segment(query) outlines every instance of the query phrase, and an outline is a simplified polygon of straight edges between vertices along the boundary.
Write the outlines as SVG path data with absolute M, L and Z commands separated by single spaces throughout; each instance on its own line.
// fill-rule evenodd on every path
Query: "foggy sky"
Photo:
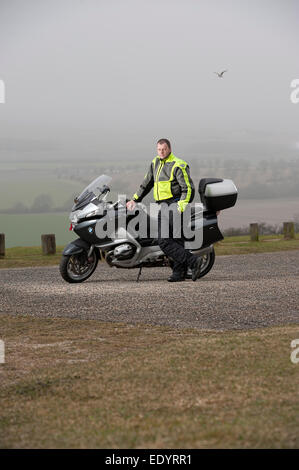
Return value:
M 0 0 L 0 79 L 4 80 L 6 88 L 6 103 L 0 105 L 0 159 L 6 159 L 8 150 L 18 148 L 20 153 L 23 143 L 47 149 L 47 158 L 52 158 L 62 148 L 66 157 L 81 153 L 124 158 L 141 154 L 150 159 L 154 150 L 155 141 L 161 137 L 168 137 L 174 142 L 175 154 L 183 156 L 201 146 L 213 148 L 217 143 L 217 151 L 221 153 L 221 144 L 246 144 L 253 142 L 272 149 L 281 146 L 299 154 L 299 106 L 290 102 L 290 82 L 299 76 L 299 1 L 292 0 L 91 0 Z M 221 80 L 213 73 L 227 68 L 227 72 Z

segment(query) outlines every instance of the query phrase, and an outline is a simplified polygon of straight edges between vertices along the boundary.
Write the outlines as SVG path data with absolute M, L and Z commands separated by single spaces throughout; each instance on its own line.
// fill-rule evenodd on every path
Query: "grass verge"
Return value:
M 295 239 L 284 239 L 283 235 L 261 235 L 258 242 L 254 242 L 250 241 L 250 236 L 239 236 L 225 237 L 222 241 L 215 244 L 215 249 L 216 255 L 231 255 L 236 254 L 259 253 L 281 251 L 294 250 L 299 249 L 299 233 L 295 234 Z
M 299 444 L 299 404 L 298 399 L 299 365 L 290 362 L 291 340 L 299 337 L 299 325 L 293 325 L 256 330 L 219 332 L 176 329 L 143 325 L 111 324 L 89 320 L 43 319 L 22 316 L 18 317 L 2 315 L 0 319 L 1 337 L 5 342 L 6 364 L 0 364 L 1 387 L 0 434 L 1 448 L 237 448 L 297 448 Z
M 259 242 L 251 242 L 249 236 L 227 237 L 223 240 L 215 244 L 215 251 L 217 256 L 222 255 L 226 255 L 269 252 L 291 250 L 295 250 L 299 249 L 299 234 L 296 234 L 296 238 L 291 240 L 284 240 L 283 235 L 261 236 Z M 57 246 L 57 251 L 55 255 L 43 255 L 40 247 L 16 247 L 7 249 L 5 257 L 0 259 L 0 268 L 13 268 L 24 267 L 45 266 L 58 265 L 60 261 L 61 256 L 64 246 Z

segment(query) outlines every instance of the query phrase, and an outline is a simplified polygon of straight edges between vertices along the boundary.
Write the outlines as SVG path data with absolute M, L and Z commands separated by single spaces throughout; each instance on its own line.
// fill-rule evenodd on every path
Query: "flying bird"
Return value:
M 228 71 L 226 70 L 222 71 L 221 73 L 215 72 L 213 73 L 218 74 L 216 75 L 220 78 L 223 78 L 223 74 Z

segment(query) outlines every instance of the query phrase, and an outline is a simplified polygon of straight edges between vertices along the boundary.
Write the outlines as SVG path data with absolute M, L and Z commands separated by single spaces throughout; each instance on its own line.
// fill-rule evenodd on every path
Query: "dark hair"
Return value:
M 159 139 L 157 143 L 157 145 L 160 144 L 165 144 L 163 143 L 168 144 L 166 145 L 170 148 L 168 149 L 171 149 L 171 145 L 169 140 L 165 138 L 161 138 L 163 139 Z

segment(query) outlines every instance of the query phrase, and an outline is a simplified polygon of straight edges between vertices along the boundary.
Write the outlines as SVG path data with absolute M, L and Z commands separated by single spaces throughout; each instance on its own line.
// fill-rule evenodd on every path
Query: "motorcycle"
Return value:
M 173 266 L 173 260 L 169 259 L 160 249 L 157 239 L 157 228 L 153 237 L 153 231 L 147 232 L 145 236 L 132 235 L 127 230 L 128 225 L 134 215 L 127 210 L 126 205 L 127 200 L 105 201 L 110 190 L 109 185 L 112 178 L 106 175 L 101 175 L 89 184 L 75 200 L 69 217 L 71 222 L 70 230 L 74 231 L 79 237 L 67 245 L 63 252 L 60 264 L 60 273 L 63 279 L 70 283 L 79 283 L 88 279 L 96 269 L 99 261 L 104 261 L 108 266 L 126 269 L 139 268 L 137 279 L 138 283 L 143 267 L 152 267 Z M 213 244 L 224 238 L 218 226 L 217 219 L 217 213 L 222 210 L 234 206 L 237 199 L 238 191 L 232 180 L 216 178 L 202 178 L 199 183 L 198 189 L 201 203 L 196 203 L 191 207 L 190 224 L 193 230 L 202 230 L 199 246 L 192 247 L 191 252 L 202 259 L 201 268 L 199 278 L 204 276 L 212 269 L 215 259 L 215 252 Z M 99 223 L 102 227 L 114 218 L 125 220 L 125 227 L 116 227 L 114 232 L 103 235 L 97 228 Z M 151 215 L 144 204 L 138 203 L 136 207 L 150 227 L 157 227 L 157 218 Z M 185 277 L 190 279 L 193 275 L 189 268 Z

